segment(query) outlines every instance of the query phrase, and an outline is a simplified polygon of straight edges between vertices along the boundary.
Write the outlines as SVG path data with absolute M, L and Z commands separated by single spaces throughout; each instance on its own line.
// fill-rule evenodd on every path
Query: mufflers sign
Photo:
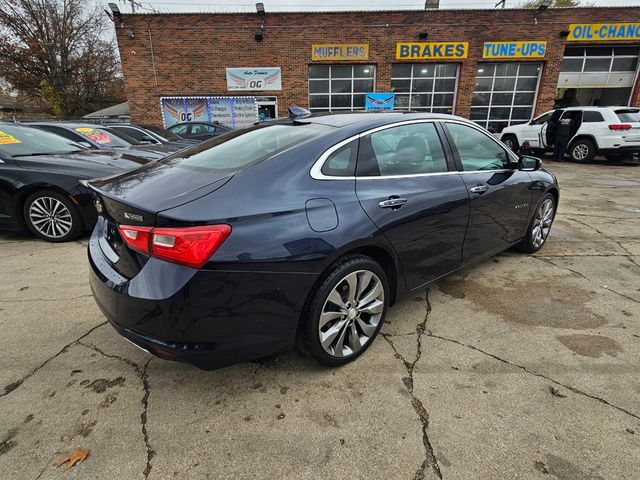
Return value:
M 312 61 L 347 61 L 368 60 L 369 56 L 369 44 L 320 44 L 318 45 L 312 45 Z
M 403 60 L 407 60 L 460 59 L 468 58 L 468 42 L 400 42 L 396 44 L 396 59 Z

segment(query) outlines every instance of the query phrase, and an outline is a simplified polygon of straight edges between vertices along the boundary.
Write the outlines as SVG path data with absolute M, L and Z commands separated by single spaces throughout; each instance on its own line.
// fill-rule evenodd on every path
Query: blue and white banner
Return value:
M 366 111 L 383 110 L 393 110 L 395 101 L 395 93 L 366 93 L 366 97 L 365 108 Z
M 263 68 L 226 68 L 227 89 L 231 91 L 252 91 L 275 90 L 282 90 L 282 84 L 281 71 L 280 67 L 267 67 Z
M 160 97 L 163 121 L 165 128 L 181 122 L 211 122 L 216 121 L 225 126 L 233 128 L 243 128 L 251 125 L 258 121 L 258 109 L 255 97 Z

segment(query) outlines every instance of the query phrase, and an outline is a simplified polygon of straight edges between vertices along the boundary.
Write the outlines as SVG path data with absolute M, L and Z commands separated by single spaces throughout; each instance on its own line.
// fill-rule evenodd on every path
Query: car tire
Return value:
M 587 163 L 592 161 L 596 154 L 596 148 L 594 142 L 588 139 L 581 139 L 572 143 L 570 149 L 569 153 L 571 158 L 574 162 L 583 163 Z
M 388 279 L 384 269 L 370 257 L 358 255 L 343 258 L 330 267 L 321 278 L 308 299 L 302 314 L 298 334 L 297 348 L 325 366 L 336 367 L 349 363 L 363 354 L 373 342 L 383 324 L 390 295 Z
M 515 153 L 517 153 L 520 147 L 516 136 L 511 134 L 505 134 L 501 139 L 504 144 L 508 147 Z
M 79 237 L 84 232 L 81 216 L 77 209 L 68 198 L 53 190 L 41 190 L 30 195 L 25 202 L 23 209 L 24 222 L 32 233 L 38 238 L 55 243 L 71 241 Z
M 554 195 L 550 193 L 546 193 L 540 200 L 537 205 L 530 223 L 527 229 L 526 235 L 516 247 L 519 250 L 526 253 L 534 253 L 541 249 L 547 239 L 555 217 L 556 211 L 556 201 Z

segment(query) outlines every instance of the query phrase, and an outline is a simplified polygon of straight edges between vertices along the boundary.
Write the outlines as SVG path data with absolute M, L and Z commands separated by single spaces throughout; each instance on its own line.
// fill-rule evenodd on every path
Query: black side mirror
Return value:
M 531 156 L 525 156 L 520 157 L 518 161 L 519 169 L 523 171 L 534 171 L 539 170 L 542 166 L 542 160 L 539 158 Z

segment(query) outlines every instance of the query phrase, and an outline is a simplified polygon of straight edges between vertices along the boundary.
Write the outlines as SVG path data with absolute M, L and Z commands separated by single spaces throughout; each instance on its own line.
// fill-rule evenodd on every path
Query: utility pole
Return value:
M 131 9 L 132 13 L 135 13 L 135 0 L 131 0 Z
M 506 0 L 500 0 L 499 2 L 495 4 L 494 8 L 496 8 L 500 5 L 502 5 L 503 10 L 506 6 Z

